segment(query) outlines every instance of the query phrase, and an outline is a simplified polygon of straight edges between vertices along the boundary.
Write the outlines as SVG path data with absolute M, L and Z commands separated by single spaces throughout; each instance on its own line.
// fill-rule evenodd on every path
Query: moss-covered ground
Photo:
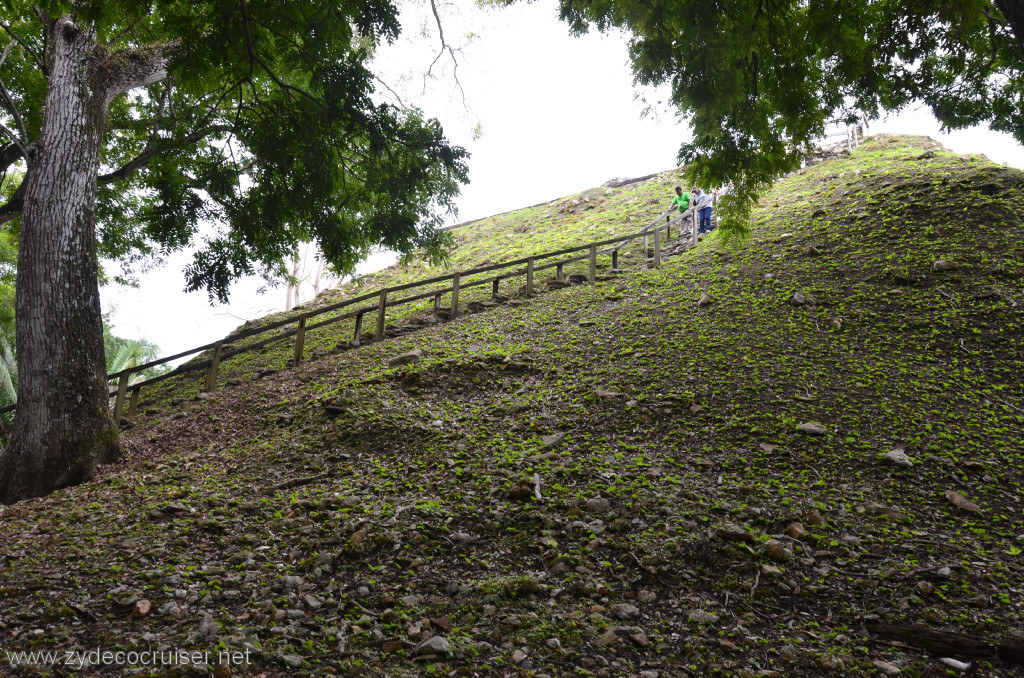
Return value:
M 921 649 L 872 631 L 878 623 L 956 632 L 993 640 L 1024 643 L 1024 386 L 1024 175 L 918 138 L 875 138 L 848 157 L 817 165 L 778 183 L 754 215 L 751 239 L 731 250 L 715 235 L 656 269 L 636 267 L 620 275 L 502 305 L 354 350 L 336 351 L 327 343 L 318 359 L 256 379 L 257 363 L 235 370 L 233 385 L 203 397 L 173 379 L 153 395 L 125 437 L 126 457 L 96 481 L 0 510 L 0 641 L 3 650 L 176 649 L 249 652 L 249 665 L 160 668 L 151 675 L 778 676 L 960 675 Z M 455 261 L 469 266 L 594 239 L 603 228 L 635 230 L 660 210 L 648 205 L 631 224 L 631 207 L 666 193 L 675 178 L 664 174 L 614 211 L 582 232 L 557 221 L 561 202 L 464 228 Z M 3 667 L 12 675 L 119 675 L 122 668 Z M 1024 668 L 995 658 L 960 657 L 982 676 L 1020 676 Z M 421 267 L 386 271 L 373 284 L 393 284 L 424 273 Z M 259 355 L 273 368 L 284 368 L 291 350 L 284 344 Z M 388 368 L 388 359 L 411 348 L 424 351 L 419 363 Z M 906 453 L 910 467 L 883 458 L 895 448 Z

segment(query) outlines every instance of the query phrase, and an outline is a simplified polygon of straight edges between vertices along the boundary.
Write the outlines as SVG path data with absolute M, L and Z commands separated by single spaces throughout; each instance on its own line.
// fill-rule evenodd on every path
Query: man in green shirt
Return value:
M 680 212 L 682 212 L 688 209 L 691 201 L 691 197 L 690 193 L 684 191 L 679 185 L 675 187 L 676 196 L 672 202 L 672 210 L 678 208 Z

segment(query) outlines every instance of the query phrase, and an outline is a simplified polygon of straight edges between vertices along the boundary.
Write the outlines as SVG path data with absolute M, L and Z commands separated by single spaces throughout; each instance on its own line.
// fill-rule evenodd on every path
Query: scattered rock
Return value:
M 796 292 L 790 300 L 790 303 L 795 306 L 803 306 L 808 304 L 808 296 L 800 292 Z
M 901 467 L 909 468 L 913 466 L 913 462 L 905 452 L 902 449 L 896 448 L 884 453 L 883 458 L 888 462 Z
M 454 652 L 451 645 L 443 636 L 435 636 L 416 646 L 411 654 L 416 655 L 439 654 L 450 655 Z
M 627 620 L 632 619 L 639 615 L 640 610 L 635 605 L 624 603 L 611 606 L 610 610 L 611 614 L 617 618 L 623 620 Z
M 198 628 L 198 632 L 200 636 L 205 637 L 216 635 L 218 631 L 218 626 L 217 624 L 210 615 L 204 615 L 200 621 Z
M 826 427 L 816 423 L 810 422 L 802 423 L 798 426 L 798 430 L 803 433 L 810 435 L 826 435 L 829 431 Z
M 507 496 L 511 499 L 517 501 L 527 501 L 534 496 L 534 484 L 529 480 L 525 478 L 521 480 L 508 491 Z
M 727 526 L 716 530 L 716 536 L 723 541 L 732 542 L 736 542 L 753 543 L 756 539 L 753 534 L 741 528 L 733 526 Z
M 423 356 L 423 352 L 422 349 L 416 349 L 411 351 L 394 356 L 388 360 L 388 366 L 393 367 L 420 362 Z
M 817 256 L 821 252 L 813 245 L 807 245 L 803 251 L 804 256 Z
M 956 268 L 956 264 L 945 260 L 938 260 L 933 263 L 933 270 L 938 271 L 947 271 L 952 270 Z
M 709 624 L 717 622 L 718 619 L 718 615 L 706 611 L 702 609 L 695 609 L 688 614 L 688 621 L 700 624 Z
M 586 504 L 587 510 L 593 513 L 606 513 L 610 508 L 610 502 L 607 498 L 601 497 L 594 497 L 587 500 Z
M 968 606 L 981 609 L 989 607 L 991 601 L 988 595 L 984 594 L 979 594 L 969 598 L 965 601 Z
M 776 562 L 786 562 L 792 559 L 792 553 L 787 546 L 778 540 L 772 539 L 764 544 L 763 549 L 767 557 Z
M 792 539 L 802 540 L 807 536 L 807 532 L 803 524 L 799 522 L 791 522 L 787 528 L 787 532 Z
M 542 444 L 545 448 L 555 448 L 561 445 L 567 434 L 563 432 L 542 436 L 541 440 Z
M 762 575 L 769 577 L 782 577 L 782 570 L 778 566 L 767 564 L 762 564 L 760 570 Z
M 640 590 L 636 598 L 642 603 L 648 604 L 653 603 L 657 600 L 657 594 L 651 591 L 645 590 Z
M 890 663 L 880 660 L 875 660 L 871 663 L 876 667 L 886 676 L 897 676 L 902 673 L 901 669 Z
M 819 527 L 823 526 L 827 523 L 818 510 L 813 510 L 808 516 L 806 522 L 812 526 Z
M 981 508 L 976 504 L 970 501 L 957 491 L 953 490 L 946 490 L 945 493 L 946 498 L 955 505 L 971 513 L 977 513 L 981 512 Z
M 596 640 L 596 644 L 600 647 L 606 647 L 615 643 L 618 641 L 618 636 L 612 629 L 608 629 Z
M 172 601 L 164 604 L 158 610 L 159 614 L 164 615 L 176 616 L 180 616 L 182 612 L 180 608 L 177 604 Z
M 925 581 L 919 581 L 916 586 L 919 592 L 926 594 L 931 594 L 934 590 L 934 585 L 929 582 Z
M 703 293 L 696 304 L 700 307 L 704 307 L 710 305 L 712 302 L 712 300 L 708 293 Z
M 620 397 L 619 393 L 608 390 L 601 388 L 595 388 L 594 391 L 595 395 L 599 398 L 606 399 L 612 399 Z
M 147 599 L 141 599 L 136 601 L 132 610 L 132 616 L 135 618 L 141 618 L 146 616 L 151 612 L 152 606 L 151 602 Z

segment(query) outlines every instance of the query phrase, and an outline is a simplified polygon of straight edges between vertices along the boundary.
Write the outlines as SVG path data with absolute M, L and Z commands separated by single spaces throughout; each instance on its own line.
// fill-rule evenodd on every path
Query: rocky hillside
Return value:
M 0 647 L 5 651 L 72 651 L 58 659 L 105 659 L 90 650 L 196 652 L 201 664 L 160 665 L 8 666 L 8 675 L 497 676 L 721 676 L 1024 675 L 1024 386 L 1024 175 L 918 138 L 874 138 L 849 157 L 823 163 L 778 183 L 755 214 L 751 239 L 730 251 L 714 236 L 655 270 L 636 265 L 620 275 L 520 299 L 354 350 L 336 350 L 343 336 L 325 339 L 317 359 L 258 378 L 256 363 L 235 367 L 233 386 L 199 398 L 195 384 L 179 382 L 149 396 L 144 415 L 125 435 L 127 457 L 97 481 L 0 510 Z M 579 197 L 459 228 L 458 265 L 506 259 L 643 225 L 677 179 L 669 174 L 626 188 L 590 192 L 592 210 Z M 381 273 L 372 284 L 427 274 L 415 266 Z M 283 368 L 291 349 L 281 345 L 255 357 Z M 391 357 L 421 350 L 419 361 L 391 368 Z M 626 190 L 637 200 L 610 209 Z

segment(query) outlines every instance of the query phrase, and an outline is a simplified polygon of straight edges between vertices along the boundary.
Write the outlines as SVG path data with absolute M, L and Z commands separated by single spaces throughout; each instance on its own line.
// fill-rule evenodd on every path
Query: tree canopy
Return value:
M 97 236 L 101 254 L 124 262 L 128 273 L 144 259 L 196 244 L 199 248 L 186 272 L 187 289 L 203 289 L 223 301 L 231 281 L 249 273 L 283 274 L 282 263 L 299 242 L 312 241 L 339 271 L 351 270 L 372 246 L 381 244 L 404 253 L 423 248 L 436 255 L 446 243 L 438 228 L 466 179 L 465 150 L 449 145 L 439 124 L 413 108 L 402 110 L 374 99 L 375 80 L 366 64 L 376 50 L 399 34 L 396 6 L 386 0 L 355 2 L 182 1 L 108 2 L 12 2 L 4 12 L 2 82 L 0 170 L 6 173 L 29 154 L 42 126 L 49 68 L 47 39 L 55 17 L 68 13 L 80 27 L 94 26 L 97 46 L 92 55 L 97 79 L 159 56 L 167 58 L 166 76 L 110 101 L 96 206 Z M 23 189 L 0 208 L 0 223 L 21 215 Z M 215 227 L 213 235 L 200 235 L 203 224 Z
M 92 476 L 97 464 L 118 458 L 118 434 L 109 412 L 98 282 L 98 253 L 121 259 L 130 268 L 144 258 L 195 245 L 199 248 L 185 272 L 187 290 L 206 289 L 212 298 L 224 299 L 232 281 L 251 272 L 284 278 L 284 264 L 300 242 L 315 242 L 325 259 L 341 272 L 350 271 L 372 246 L 384 245 L 405 254 L 420 248 L 441 255 L 447 240 L 438 227 L 466 179 L 465 151 L 448 143 L 439 124 L 415 109 L 391 106 L 374 99 L 375 78 L 366 65 L 375 51 L 398 35 L 397 8 L 389 1 L 149 0 L 45 0 L 39 3 L 16 0 L 7 4 L 0 26 L 6 39 L 0 53 L 0 186 L 24 168 L 24 176 L 0 210 L 0 224 L 19 218 L 16 298 L 17 412 L 9 444 L 0 455 L 0 501 L 13 502 L 80 482 Z
M 799 166 L 805 145 L 820 137 L 831 122 L 855 122 L 862 112 L 870 119 L 919 101 L 929 106 L 944 127 L 961 128 L 984 122 L 1024 142 L 1024 9 L 1010 0 L 926 0 L 914 4 L 887 0 L 656 0 L 650 1 L 560 0 L 561 16 L 575 33 L 619 27 L 630 33 L 629 51 L 636 82 L 646 85 L 671 84 L 671 102 L 692 124 L 693 140 L 680 146 L 679 161 L 689 164 L 692 180 L 707 186 L 733 180 L 737 187 L 735 209 L 740 216 L 765 183 Z

